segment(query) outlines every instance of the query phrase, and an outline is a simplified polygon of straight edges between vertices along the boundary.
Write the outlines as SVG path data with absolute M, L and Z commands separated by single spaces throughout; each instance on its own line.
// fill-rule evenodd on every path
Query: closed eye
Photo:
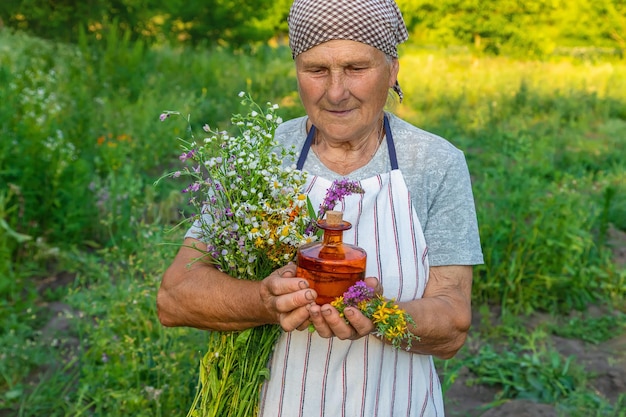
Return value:
M 369 69 L 369 67 L 365 66 L 349 66 L 345 69 L 350 73 L 361 73 Z
M 326 73 L 327 73 L 327 69 L 322 67 L 309 67 L 311 68 L 307 68 L 306 71 L 307 72 L 314 75 L 322 75 Z

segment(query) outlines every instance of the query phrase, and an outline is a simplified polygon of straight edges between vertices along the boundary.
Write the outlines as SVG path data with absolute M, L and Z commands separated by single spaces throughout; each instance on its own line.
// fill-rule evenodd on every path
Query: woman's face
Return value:
M 398 72 L 398 63 L 396 59 L 390 60 L 382 51 L 360 42 L 345 40 L 332 40 L 316 46 L 298 55 L 295 59 L 299 91 L 304 107 L 310 119 L 327 141 L 337 142 L 358 141 L 370 132 L 381 119 L 383 108 L 386 102 L 389 88 L 395 84 Z

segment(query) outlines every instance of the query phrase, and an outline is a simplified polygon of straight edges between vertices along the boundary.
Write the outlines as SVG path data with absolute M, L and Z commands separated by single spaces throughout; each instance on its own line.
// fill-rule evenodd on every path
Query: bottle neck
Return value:
M 324 232 L 323 239 L 323 243 L 326 245 L 338 245 L 342 244 L 343 232 L 343 230 L 333 230 L 325 229 Z

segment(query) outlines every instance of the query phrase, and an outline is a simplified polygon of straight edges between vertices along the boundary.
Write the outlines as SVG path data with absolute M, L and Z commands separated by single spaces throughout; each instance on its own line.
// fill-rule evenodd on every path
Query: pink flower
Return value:
M 360 185 L 358 181 L 351 181 L 346 178 L 334 181 L 327 191 L 326 197 L 320 206 L 318 218 L 322 219 L 325 213 L 330 210 L 333 210 L 336 204 L 344 201 L 345 197 L 355 193 L 364 193 L 363 189 Z
M 374 297 L 374 289 L 368 287 L 364 281 L 358 281 L 345 292 L 344 291 L 343 298 L 344 304 L 347 306 L 357 306 L 360 302 L 369 300 Z

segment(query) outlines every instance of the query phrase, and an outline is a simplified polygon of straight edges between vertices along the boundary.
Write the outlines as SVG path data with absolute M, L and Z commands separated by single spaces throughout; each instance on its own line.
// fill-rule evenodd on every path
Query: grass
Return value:
M 259 48 L 251 55 L 239 55 L 223 50 L 177 50 L 130 43 L 122 34 L 112 32 L 97 46 L 84 41 L 77 46 L 54 44 L 4 30 L 0 36 L 0 102 L 0 409 L 17 416 L 181 415 L 191 404 L 206 335 L 194 329 L 162 329 L 155 315 L 155 297 L 160 277 L 176 250 L 181 232 L 163 232 L 177 223 L 184 205 L 179 191 L 186 185 L 172 182 L 154 188 L 154 181 L 177 164 L 177 137 L 186 133 L 157 120 L 162 110 L 178 110 L 196 122 L 222 126 L 238 108 L 237 92 L 247 90 L 256 99 L 280 103 L 283 119 L 302 114 L 289 52 L 284 48 Z M 477 383 L 495 383 L 503 388 L 501 398 L 527 397 L 557 405 L 574 415 L 602 409 L 607 416 L 624 405 L 612 404 L 591 390 L 577 361 L 563 357 L 546 343 L 549 328 L 521 337 L 516 318 L 544 311 L 568 323 L 552 330 L 560 335 L 599 343 L 624 330 L 623 315 L 580 321 L 571 311 L 583 315 L 589 303 L 608 303 L 623 311 L 626 272 L 615 267 L 607 242 L 608 228 L 626 230 L 626 145 L 626 64 L 618 61 L 585 62 L 572 58 L 538 62 L 409 48 L 403 50 L 400 82 L 407 98 L 394 111 L 414 124 L 444 136 L 465 151 L 472 174 L 486 264 L 476 268 L 473 302 L 501 310 L 501 322 L 484 327 L 477 336 L 483 346 L 470 361 L 461 356 L 440 365 L 446 387 L 464 366 L 475 374 Z M 48 333 L 52 307 L 61 303 L 66 307 L 61 316 L 65 327 L 60 335 Z M 44 290 L 44 283 L 64 275 L 72 277 L 70 284 Z

